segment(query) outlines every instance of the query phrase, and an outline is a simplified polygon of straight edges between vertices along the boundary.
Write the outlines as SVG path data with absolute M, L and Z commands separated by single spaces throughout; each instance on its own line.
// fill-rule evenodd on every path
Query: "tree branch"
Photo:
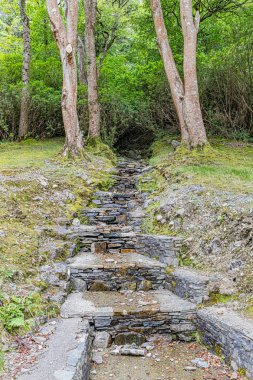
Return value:
M 63 22 L 62 17 L 60 13 L 58 2 L 57 0 L 46 0 L 46 4 L 49 17 L 51 26 L 51 29 L 57 45 L 59 49 L 66 45 L 67 41 L 67 32 Z
M 108 53 L 108 52 L 117 38 L 116 32 L 117 28 L 115 25 L 115 28 L 113 28 L 111 36 L 109 36 L 106 42 L 103 52 L 102 56 L 101 56 L 99 64 L 97 70 L 97 77 L 99 78 L 102 67 L 105 59 Z

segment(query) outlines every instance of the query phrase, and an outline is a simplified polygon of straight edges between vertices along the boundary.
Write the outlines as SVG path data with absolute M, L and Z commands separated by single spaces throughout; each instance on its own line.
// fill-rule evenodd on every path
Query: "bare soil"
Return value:
M 243 379 L 240 375 L 233 373 L 228 366 L 221 362 L 220 358 L 212 354 L 197 343 L 170 342 L 166 337 L 156 337 L 152 343 L 156 347 L 148 352 L 148 356 L 143 357 L 123 356 L 115 356 L 111 354 L 112 348 L 99 352 L 103 358 L 103 363 L 99 365 L 94 363 L 91 372 L 91 380 L 214 380 Z M 201 358 L 209 364 L 209 369 L 204 369 L 198 368 L 190 361 L 197 358 Z M 188 368 L 186 367 L 192 367 L 192 371 Z M 194 366 L 197 369 L 193 370 Z

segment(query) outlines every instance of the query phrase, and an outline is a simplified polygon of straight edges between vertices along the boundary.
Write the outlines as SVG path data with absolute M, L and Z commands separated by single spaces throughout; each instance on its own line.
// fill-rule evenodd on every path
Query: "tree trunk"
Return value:
M 85 48 L 84 43 L 81 37 L 79 35 L 78 38 L 77 54 L 78 58 L 78 79 L 80 84 L 88 85 L 87 78 L 85 63 Z
M 166 27 L 164 21 L 160 0 L 150 0 L 160 53 L 162 58 L 166 75 L 169 83 L 172 96 L 179 122 L 182 138 L 182 142 L 190 149 L 199 146 L 203 146 L 207 141 L 199 100 L 196 66 L 196 53 L 198 26 L 199 20 L 198 15 L 194 23 L 192 13 L 192 0 L 180 0 L 181 19 L 184 38 L 184 83 L 180 78 L 169 42 Z
M 47 8 L 51 25 L 52 32 L 60 52 L 63 74 L 62 105 L 62 111 L 64 127 L 66 136 L 66 140 L 63 155 L 72 157 L 80 155 L 82 153 L 83 145 L 83 139 L 79 124 L 77 112 L 77 75 L 76 60 L 75 56 L 76 52 L 77 34 L 78 6 L 78 0 L 66 0 L 66 8 L 65 12 L 66 16 L 66 27 L 64 24 L 59 8 L 57 0 L 47 0 Z
M 196 60 L 197 38 L 200 18 L 199 13 L 196 14 L 195 20 L 193 20 L 192 7 L 192 0 L 180 0 L 180 5 L 181 21 L 184 40 L 184 92 L 183 111 L 184 121 L 190 137 L 189 145 L 193 148 L 205 145 L 207 141 L 206 133 L 203 121 L 199 98 L 197 75 Z
M 21 96 L 20 118 L 18 135 L 20 139 L 24 138 L 27 135 L 29 126 L 29 76 L 31 56 L 30 28 L 29 23 L 29 19 L 26 13 L 26 0 L 19 0 L 20 14 L 22 22 L 23 32 L 23 59 L 22 78 L 23 86 Z
M 97 0 L 84 0 L 85 18 L 85 46 L 87 57 L 87 70 L 88 92 L 89 123 L 89 131 L 88 135 L 90 139 L 94 139 L 99 138 L 101 133 L 100 128 L 100 108 L 98 94 L 98 77 L 96 57 L 95 32 L 96 14 Z

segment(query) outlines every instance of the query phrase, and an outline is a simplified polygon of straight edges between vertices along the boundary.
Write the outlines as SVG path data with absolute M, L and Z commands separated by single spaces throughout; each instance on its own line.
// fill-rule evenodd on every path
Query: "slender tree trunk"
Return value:
M 183 113 L 185 124 L 189 133 L 190 139 L 190 147 L 195 147 L 205 145 L 207 141 L 206 133 L 203 121 L 199 98 L 199 94 L 197 76 L 196 54 L 197 44 L 197 36 L 199 27 L 200 17 L 199 13 L 196 14 L 195 20 L 193 20 L 192 7 L 192 0 L 180 0 L 180 5 L 181 21 L 184 40 L 184 85 L 185 93 L 183 105 Z
M 96 57 L 95 33 L 96 15 L 97 0 L 84 0 L 85 18 L 85 48 L 87 56 L 87 69 L 88 91 L 88 97 L 89 119 L 89 132 L 88 134 L 90 139 L 99 138 L 101 133 L 100 128 L 100 109 L 98 93 L 98 77 Z
M 22 22 L 23 32 L 23 46 L 24 44 L 23 53 L 23 58 L 22 79 L 23 85 L 21 97 L 20 118 L 18 135 L 20 139 L 24 138 L 27 135 L 29 126 L 29 78 L 31 55 L 30 28 L 29 23 L 29 19 L 26 13 L 26 0 L 19 0 L 20 13 Z
M 80 84 L 83 84 L 87 85 L 88 84 L 87 79 L 85 61 L 86 61 L 85 46 L 83 41 L 81 37 L 79 35 L 78 38 L 77 54 L 78 58 L 78 79 Z
M 66 27 L 64 24 L 59 8 L 57 0 L 46 0 L 47 6 L 52 32 L 60 52 L 63 74 L 62 105 L 62 110 L 63 120 L 66 137 L 65 147 L 62 155 L 74 157 L 81 154 L 83 147 L 83 139 L 79 124 L 77 112 L 77 71 L 75 53 L 76 55 L 77 31 L 78 9 L 78 0 L 66 0 L 65 3 L 66 7 L 65 11 L 66 17 Z
M 180 78 L 169 42 L 166 27 L 164 21 L 160 0 L 150 0 L 160 53 L 162 58 L 167 78 L 169 83 L 174 104 L 176 109 L 182 136 L 182 142 L 189 148 L 193 148 L 204 145 L 207 141 L 199 100 L 196 66 L 196 55 L 197 37 L 199 21 L 199 14 L 193 22 L 192 9 L 192 0 L 180 0 L 181 21 L 184 39 L 184 83 Z

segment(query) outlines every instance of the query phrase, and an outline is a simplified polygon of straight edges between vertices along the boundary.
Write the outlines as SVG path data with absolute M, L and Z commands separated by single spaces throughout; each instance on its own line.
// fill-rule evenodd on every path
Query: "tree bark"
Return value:
M 89 127 L 88 138 L 93 139 L 100 138 L 101 133 L 100 128 L 100 109 L 98 91 L 98 77 L 96 56 L 95 31 L 97 0 L 84 0 L 85 18 L 85 48 L 87 56 L 87 70 L 88 92 L 89 123 Z
M 195 20 L 193 20 L 192 5 L 192 0 L 180 0 L 180 7 L 181 21 L 184 40 L 184 92 L 185 92 L 183 104 L 183 111 L 184 121 L 190 137 L 189 145 L 194 148 L 195 147 L 205 145 L 207 141 L 206 133 L 203 121 L 199 98 L 199 92 L 198 88 L 196 60 L 197 38 L 198 30 L 199 28 L 200 16 L 198 12 L 196 14 Z
M 83 41 L 81 37 L 79 35 L 78 38 L 77 52 L 78 60 L 78 79 L 80 84 L 88 85 L 87 79 L 85 61 L 86 56 L 85 51 L 85 46 Z
M 190 149 L 199 146 L 203 146 L 207 141 L 199 100 L 196 66 L 196 53 L 198 26 L 198 16 L 196 19 L 196 24 L 193 20 L 192 11 L 192 0 L 180 0 L 181 19 L 184 39 L 184 83 L 182 80 L 177 69 L 171 48 L 169 43 L 168 36 L 163 16 L 160 0 L 150 0 L 159 49 L 163 62 L 165 71 L 169 84 L 172 96 L 179 122 L 182 138 L 182 142 Z
M 19 0 L 20 16 L 21 16 L 23 32 L 22 31 L 23 37 L 23 59 L 22 78 L 23 86 L 21 96 L 20 118 L 18 135 L 19 139 L 23 138 L 27 135 L 29 126 L 29 79 L 31 55 L 31 51 L 30 30 L 29 19 L 26 13 L 26 0 Z
M 78 9 L 78 0 L 66 0 L 65 3 L 66 27 L 64 24 L 60 11 L 57 0 L 46 0 L 47 8 L 49 16 L 52 32 L 59 50 L 62 64 L 63 78 L 62 101 L 62 111 L 64 127 L 66 136 L 66 140 L 63 155 L 73 157 L 81 154 L 83 147 L 83 139 L 79 124 L 77 112 L 77 71 L 75 53 L 76 55 L 77 33 Z

